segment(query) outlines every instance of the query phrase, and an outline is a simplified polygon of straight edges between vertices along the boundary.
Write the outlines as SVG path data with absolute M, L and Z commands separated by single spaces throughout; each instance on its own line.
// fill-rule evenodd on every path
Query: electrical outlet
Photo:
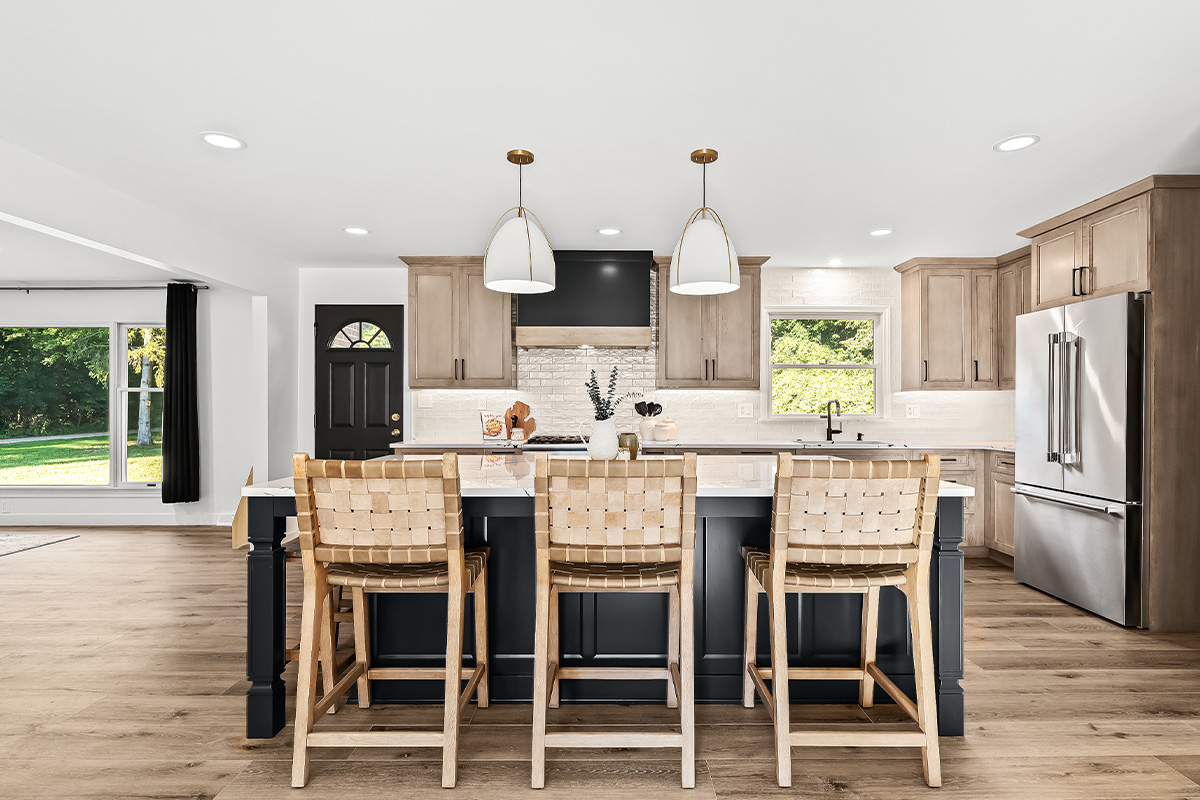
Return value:
M 477 401 L 477 410 L 481 411 L 485 411 L 487 406 L 486 402 L 484 398 L 479 398 Z
M 418 398 L 418 407 L 423 408 L 433 408 L 433 398 L 430 394 L 423 392 L 419 392 L 417 396 Z
M 920 405 L 910 404 L 906 406 L 906 418 L 920 418 Z
M 11 509 L 10 505 L 10 501 L 6 500 L 0 502 L 0 513 L 10 513 Z
M 753 418 L 753 403 L 739 403 L 737 407 L 738 409 L 738 418 Z

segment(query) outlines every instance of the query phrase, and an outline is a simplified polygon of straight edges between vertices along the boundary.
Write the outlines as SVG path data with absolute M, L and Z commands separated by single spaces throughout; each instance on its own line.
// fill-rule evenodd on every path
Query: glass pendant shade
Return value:
M 555 264 L 553 251 L 539 222 L 528 210 L 518 207 L 516 216 L 501 224 L 494 232 L 485 251 L 484 262 L 484 281 L 487 288 L 494 291 L 517 294 L 535 294 L 553 291 L 555 287 Z
M 701 208 L 692 214 L 672 255 L 669 288 L 674 293 L 692 295 L 714 295 L 736 291 L 740 285 L 740 272 L 736 252 L 718 215 L 711 208 Z

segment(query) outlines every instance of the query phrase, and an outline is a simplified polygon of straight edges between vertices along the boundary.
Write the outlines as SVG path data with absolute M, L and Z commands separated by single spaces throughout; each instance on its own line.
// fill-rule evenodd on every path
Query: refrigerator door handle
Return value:
M 1060 337 L 1059 333 L 1050 333 L 1048 337 L 1048 368 L 1047 403 L 1046 426 L 1047 430 L 1046 457 L 1047 462 L 1059 462 L 1059 450 L 1056 435 L 1056 425 L 1060 419 L 1057 394 L 1058 384 L 1056 373 L 1057 361 L 1057 345 Z
M 1062 445 L 1060 459 L 1063 464 L 1074 464 L 1080 462 L 1079 439 L 1080 339 L 1077 334 L 1066 332 L 1061 335 L 1062 363 L 1061 378 L 1063 389 L 1061 400 L 1062 414 Z
M 1124 504 L 1099 504 L 1065 498 L 1055 495 L 1050 495 L 1032 491 L 1023 487 L 1011 487 L 1010 490 L 1013 494 L 1037 499 L 1077 508 L 1104 513 L 1114 516 L 1123 517 L 1125 512 Z

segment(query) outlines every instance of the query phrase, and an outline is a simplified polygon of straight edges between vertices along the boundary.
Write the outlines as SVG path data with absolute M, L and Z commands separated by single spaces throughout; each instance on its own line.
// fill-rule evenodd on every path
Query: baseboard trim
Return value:
M 990 551 L 988 547 L 975 545 L 960 545 L 959 548 L 966 558 L 988 558 Z
M 1008 554 L 989 548 L 986 555 L 987 558 L 1010 569 L 1014 567 L 1014 558 Z

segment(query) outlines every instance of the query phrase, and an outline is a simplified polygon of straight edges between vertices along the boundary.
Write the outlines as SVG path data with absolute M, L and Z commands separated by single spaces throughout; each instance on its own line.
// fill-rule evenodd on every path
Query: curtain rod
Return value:
M 110 286 L 57 285 L 5 286 L 0 286 L 0 291 L 18 291 L 28 293 L 32 291 L 118 291 L 141 290 L 165 290 L 169 284 L 145 284 L 144 285 Z M 210 286 L 203 284 L 185 284 L 193 286 L 196 290 L 208 290 Z

